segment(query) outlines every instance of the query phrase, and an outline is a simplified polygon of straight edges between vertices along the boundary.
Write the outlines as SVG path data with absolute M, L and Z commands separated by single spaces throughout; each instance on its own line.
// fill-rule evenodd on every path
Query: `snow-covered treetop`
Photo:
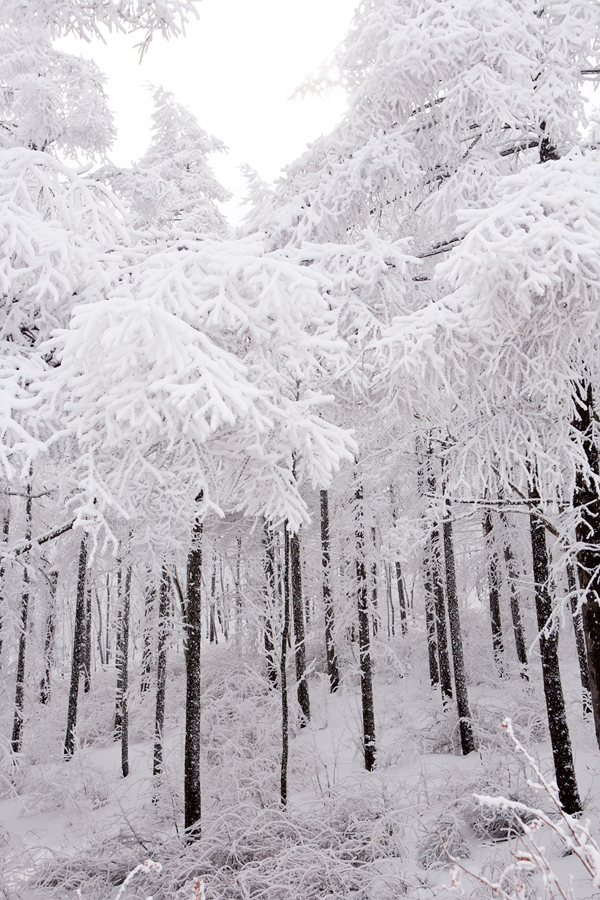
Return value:
M 324 487 L 342 458 L 348 457 L 349 436 L 319 416 L 325 399 L 315 388 L 315 372 L 337 352 L 335 317 L 323 295 L 326 286 L 319 275 L 280 254 L 268 254 L 257 239 L 235 242 L 201 241 L 142 251 L 138 264 L 131 261 L 106 297 L 76 308 L 69 329 L 57 333 L 59 367 L 38 385 L 59 425 L 55 440 L 74 442 L 78 509 L 94 518 L 114 509 L 126 517 L 149 516 L 159 490 L 164 514 L 189 521 L 191 499 L 203 488 L 205 508 L 217 505 L 299 525 L 307 513 L 298 486 L 306 479 Z
M 497 182 L 498 202 L 489 208 L 461 212 L 463 241 L 437 269 L 437 277 L 450 285 L 453 291 L 440 301 L 396 322 L 388 334 L 389 366 L 382 371 L 381 386 L 388 400 L 388 414 L 397 414 L 399 406 L 426 431 L 435 428 L 450 446 L 448 476 L 456 490 L 471 496 L 499 476 L 526 486 L 533 466 L 537 467 L 539 483 L 546 496 L 571 498 L 576 466 L 586 464 L 571 425 L 577 413 L 573 390 L 577 383 L 597 382 L 600 371 L 600 349 L 597 338 L 600 315 L 600 156 L 598 151 L 573 151 L 566 158 L 533 167 Z
M 225 145 L 218 139 L 207 134 L 190 111 L 176 102 L 172 93 L 160 87 L 151 87 L 155 108 L 152 117 L 152 137 L 149 149 L 132 170 L 106 169 L 103 174 L 130 207 L 134 227 L 166 229 L 175 227 L 187 232 L 225 236 L 229 229 L 216 203 L 227 201 L 231 195 L 218 182 L 208 162 L 211 153 L 227 151 Z
M 155 32 L 167 38 L 183 34 L 190 15 L 198 15 L 196 7 L 198 0 L 2 0 L 0 7 L 0 23 L 19 28 L 41 28 L 52 38 L 71 33 L 88 40 L 93 37 L 103 38 L 102 29 L 142 33 L 142 48 L 146 48 Z
M 358 7 L 350 32 L 327 68 L 306 84 L 317 91 L 332 83 L 342 84 L 348 92 L 348 112 L 338 127 L 288 167 L 270 211 L 262 208 L 249 218 L 250 227 L 270 228 L 275 242 L 348 239 L 367 225 L 392 238 L 413 233 L 418 239 L 443 240 L 452 234 L 454 211 L 464 205 L 483 205 L 493 200 L 495 180 L 511 171 L 529 151 L 547 156 L 565 153 L 577 142 L 580 125 L 584 120 L 581 71 L 595 64 L 600 48 L 600 6 L 593 0 L 539 3 L 523 0 L 369 0 Z
M 104 155 L 114 140 L 115 131 L 105 92 L 105 78 L 93 62 L 54 49 L 47 34 L 40 28 L 0 27 L 0 149 L 22 147 L 49 152 L 76 159 L 79 153 L 88 159 Z

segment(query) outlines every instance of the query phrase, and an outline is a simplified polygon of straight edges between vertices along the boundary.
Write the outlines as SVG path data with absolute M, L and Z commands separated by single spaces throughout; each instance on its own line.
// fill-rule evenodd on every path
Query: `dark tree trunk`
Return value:
M 167 657 L 166 652 L 166 647 L 168 627 L 169 601 L 169 581 L 166 567 L 163 563 L 161 571 L 157 633 L 157 669 L 155 723 L 155 734 L 153 760 L 153 776 L 162 774 L 163 762 L 163 743 L 165 708 L 166 674 Z
M 425 611 L 429 666 L 430 680 L 432 688 L 437 688 L 439 681 L 438 652 L 436 626 L 436 613 L 435 600 L 433 590 L 431 570 L 432 559 L 431 546 L 431 539 L 428 540 L 428 554 L 423 562 L 424 574 Z
M 486 510 L 483 521 L 483 530 L 486 544 L 490 613 L 492 636 L 492 644 L 495 662 L 499 677 L 504 677 L 504 650 L 501 619 L 500 596 L 501 579 L 498 554 L 494 546 L 492 535 L 493 531 L 492 511 Z
M 357 595 L 360 669 L 361 673 L 361 692 L 365 767 L 367 771 L 372 771 L 375 765 L 376 757 L 376 744 L 372 670 L 370 650 L 370 638 L 367 577 L 366 573 L 363 500 L 362 486 L 358 486 L 356 493 L 356 518 L 355 523 Z
M 184 777 L 185 830 L 190 841 L 200 837 L 201 829 L 200 737 L 201 711 L 201 635 L 202 621 L 201 617 L 202 535 L 202 523 L 197 519 L 193 525 L 192 544 L 188 555 L 187 574 L 186 635 L 185 661 L 186 665 L 186 723 Z M 203 499 L 201 493 L 197 498 L 197 503 Z
M 235 636 L 237 642 L 241 641 L 242 633 L 242 615 L 243 609 L 241 587 L 241 563 L 242 539 L 239 535 L 237 538 L 237 552 L 236 559 L 235 582 L 236 608 L 236 615 Z
M 504 531 L 504 556 L 510 592 L 510 603 L 517 658 L 520 666 L 520 674 L 523 680 L 529 681 L 527 651 L 522 620 L 518 581 L 518 574 L 515 564 L 514 557 L 509 539 L 509 526 L 506 514 L 501 510 L 499 515 Z
M 461 634 L 453 542 L 452 512 L 449 499 L 446 498 L 443 525 L 444 551 L 449 620 L 457 704 L 461 738 L 461 747 L 463 755 L 467 755 L 475 749 L 471 718 L 468 700 L 467 680 L 464 661 L 463 644 Z
M 379 623 L 378 604 L 377 568 L 377 561 L 374 557 L 371 567 L 371 605 L 372 629 L 373 637 L 377 636 Z M 376 529 L 372 526 L 371 533 L 373 553 L 376 554 Z
M 94 588 L 94 593 L 96 601 L 96 605 L 98 614 L 98 647 L 101 665 L 103 668 L 107 661 L 104 653 L 103 636 L 103 622 L 102 609 L 98 592 L 96 588 Z
M 4 591 L 5 567 L 0 565 L 0 667 L 1 665 L 1 657 L 3 645 L 3 630 L 4 606 L 5 602 Z M 8 543 L 10 524 L 10 506 L 8 506 L 3 519 L 3 543 Z
M 107 573 L 106 580 L 106 591 L 107 595 L 106 608 L 106 641 L 105 645 L 106 649 L 105 656 L 106 665 L 108 666 L 110 662 L 110 612 L 111 608 L 110 595 L 110 575 Z
M 305 726 L 310 720 L 310 706 L 309 691 L 306 676 L 306 652 L 304 622 L 304 607 L 302 593 L 301 564 L 300 557 L 300 545 L 298 532 L 289 535 L 290 545 L 290 555 L 292 599 L 295 645 L 295 658 L 298 702 L 302 713 L 301 727 Z
M 29 572 L 26 564 L 23 570 L 24 589 L 21 599 L 21 627 L 19 635 L 19 643 L 16 682 L 14 716 L 11 743 L 12 752 L 16 754 L 20 753 L 22 745 L 23 714 L 24 700 L 28 614 L 30 597 L 29 586 Z M 27 543 L 31 540 L 31 523 L 32 513 L 31 482 L 27 482 L 26 490 L 27 494 L 26 507 L 26 520 L 25 539 Z M 30 468 L 30 477 L 32 473 Z
M 275 558 L 274 535 L 266 518 L 263 524 L 263 540 L 265 553 L 264 562 L 265 584 L 264 642 L 266 661 L 267 675 L 269 682 L 273 689 L 277 689 L 277 668 L 273 635 L 272 617 L 275 606 Z
M 52 571 L 49 575 L 49 595 L 45 626 L 44 655 L 44 674 L 40 683 L 40 702 L 45 705 L 50 702 L 51 690 L 51 670 L 53 658 L 53 651 L 55 623 L 56 587 L 57 589 L 58 572 Z
M 80 546 L 74 630 L 70 688 L 68 706 L 67 724 L 64 748 L 64 757 L 69 760 L 73 754 L 78 702 L 81 655 L 83 651 L 83 644 L 85 637 L 84 623 L 85 609 L 85 589 L 87 554 L 86 538 L 84 537 L 81 542 Z
M 435 523 L 431 535 L 431 567 L 435 605 L 435 615 L 440 683 L 444 707 L 448 706 L 453 698 L 452 678 L 448 647 L 446 616 L 446 604 L 442 574 L 442 563 L 440 551 L 440 537 L 438 527 Z
M 287 522 L 284 530 L 285 550 L 285 562 L 283 598 L 284 606 L 283 628 L 281 638 L 280 679 L 282 706 L 282 751 L 280 781 L 280 796 L 281 806 L 287 806 L 289 741 L 289 715 L 287 685 L 287 652 L 290 630 L 291 571 L 290 560 L 290 546 Z
M 392 582 L 393 578 L 392 571 L 392 566 L 390 562 L 387 567 L 387 588 L 388 610 L 388 637 L 395 636 L 395 608 L 393 602 L 393 593 Z
M 216 561 L 213 557 L 213 567 L 211 577 L 211 597 L 209 607 L 209 641 L 212 643 L 218 644 L 218 638 L 216 626 L 216 620 L 215 616 L 216 610 Z
M 436 623 L 437 615 L 437 597 L 435 585 L 440 579 L 435 577 L 435 553 L 432 533 L 429 535 L 423 560 L 423 577 L 425 600 L 426 628 L 427 637 L 430 680 L 431 685 L 434 689 L 440 682 L 440 670 L 439 663 L 440 653 L 438 644 Z M 430 467 L 430 462 L 419 438 L 416 439 L 416 453 L 418 461 L 417 476 L 418 493 L 424 499 L 426 492 L 426 469 Z M 431 486 L 435 491 L 435 478 Z M 429 479 L 431 483 L 432 472 Z
M 154 582 L 151 580 L 152 576 L 148 571 L 148 580 L 146 585 L 144 609 L 144 621 L 143 644 L 140 690 L 143 693 L 149 690 L 151 685 L 152 653 L 153 619 L 155 614 L 156 594 L 156 588 Z
M 121 677 L 122 690 L 121 699 L 121 765 L 123 778 L 129 775 L 129 745 L 128 722 L 128 668 L 131 596 L 131 586 L 132 570 L 129 564 L 126 571 L 122 618 L 122 644 Z
M 566 566 L 567 579 L 570 605 L 572 616 L 582 689 L 583 718 L 589 717 L 593 713 L 591 702 L 589 676 L 582 618 L 582 614 L 578 602 L 576 572 L 572 561 L 568 558 Z
M 115 741 L 120 740 L 121 736 L 122 722 L 122 707 L 123 687 L 122 670 L 123 648 L 123 611 L 122 578 L 121 561 L 119 560 L 119 567 L 117 575 L 117 591 L 119 606 L 117 613 L 116 641 L 115 652 L 115 659 L 117 678 L 115 706 L 115 715 L 113 737 Z
M 399 601 L 399 605 L 401 625 L 401 631 L 402 635 L 406 635 L 407 631 L 407 607 L 402 570 L 400 562 L 396 560 L 395 565 L 396 579 Z
M 453 696 L 452 680 L 448 646 L 446 615 L 446 602 L 443 583 L 443 564 L 441 556 L 440 535 L 438 523 L 434 522 L 431 533 L 430 542 L 431 549 L 430 558 L 431 573 L 435 603 L 435 611 L 440 684 L 444 708 L 448 707 Z M 436 477 L 433 468 L 433 450 L 430 443 L 427 452 L 428 484 L 430 497 L 435 497 L 437 492 Z
M 545 698 L 560 803 L 567 814 L 572 815 L 579 813 L 582 808 L 577 786 L 559 668 L 557 623 L 552 622 L 552 601 L 549 588 L 549 566 L 544 522 L 533 511 L 530 516 L 530 523 L 536 605 Z M 540 497 L 535 483 L 529 490 L 529 498 L 537 507 Z
M 322 566 L 323 570 L 323 596 L 325 615 L 325 636 L 330 692 L 335 693 L 339 686 L 339 674 L 334 636 L 335 620 L 334 608 L 331 594 L 330 575 L 330 547 L 328 494 L 327 490 L 320 490 L 320 497 Z
M 88 693 L 91 689 L 91 672 L 92 650 L 92 589 L 89 585 L 86 589 L 85 615 L 84 622 L 84 650 L 82 662 L 82 671 L 84 678 L 84 693 Z
M 597 743 L 600 748 L 600 499 L 599 488 L 600 470 L 598 450 L 594 437 L 593 426 L 595 416 L 593 390 L 589 383 L 575 385 L 575 400 L 578 418 L 572 424 L 580 432 L 582 445 L 588 463 L 589 475 L 578 470 L 573 503 L 579 512 L 579 521 L 576 528 L 576 537 L 581 549 L 577 553 L 579 585 L 584 594 L 582 613 L 587 655 L 589 682 Z

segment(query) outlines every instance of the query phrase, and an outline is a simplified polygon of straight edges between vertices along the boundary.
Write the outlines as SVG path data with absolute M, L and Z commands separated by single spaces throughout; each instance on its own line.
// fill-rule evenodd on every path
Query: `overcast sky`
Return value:
M 167 42 L 156 37 L 140 66 L 134 37 L 107 35 L 106 45 L 65 39 L 60 45 L 66 50 L 94 59 L 108 78 L 109 99 L 120 134 L 111 154 L 114 163 L 128 165 L 144 153 L 149 141 L 148 122 L 152 106 L 145 84 L 160 84 L 174 93 L 177 101 L 191 108 L 201 126 L 224 141 L 230 149 L 227 159 L 214 158 L 214 168 L 221 182 L 237 195 L 226 211 L 234 224 L 240 215 L 235 206 L 244 192 L 244 183 L 236 168 L 246 161 L 268 182 L 276 178 L 281 167 L 299 155 L 310 142 L 333 127 L 345 106 L 341 92 L 327 99 L 315 98 L 288 100 L 296 87 L 325 60 L 346 34 L 357 0 L 303 0 L 302 4 L 275 0 L 205 0 L 198 6 L 200 17 L 189 25 L 186 37 Z

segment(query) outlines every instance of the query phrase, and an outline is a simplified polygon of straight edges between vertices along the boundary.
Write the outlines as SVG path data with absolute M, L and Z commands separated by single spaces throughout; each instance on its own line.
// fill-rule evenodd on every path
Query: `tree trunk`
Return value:
M 439 681 L 438 653 L 436 627 L 436 610 L 433 590 L 431 570 L 432 559 L 431 544 L 431 537 L 427 543 L 428 553 L 423 562 L 424 575 L 425 613 L 429 664 L 430 682 L 432 688 L 437 688 Z
M 376 556 L 375 555 L 371 565 L 371 607 L 372 629 L 373 638 L 377 636 L 379 623 L 378 603 L 377 566 Z M 373 526 L 371 530 L 372 547 L 374 555 L 376 554 L 376 530 Z
M 290 551 L 289 536 L 286 523 L 284 531 L 285 549 L 285 566 L 283 600 L 284 606 L 283 628 L 281 638 L 280 681 L 282 704 L 282 752 L 280 778 L 280 797 L 281 805 L 285 807 L 287 803 L 287 789 L 289 746 L 289 717 L 287 683 L 287 652 L 290 629 L 290 600 L 291 588 Z
M 74 751 L 74 742 L 77 717 L 81 655 L 83 651 L 84 633 L 85 599 L 85 588 L 87 553 L 86 536 L 83 537 L 80 546 L 74 630 L 70 688 L 68 706 L 67 724 L 64 748 L 64 757 L 70 760 Z
M 528 681 L 528 662 L 527 651 L 522 621 L 518 582 L 518 576 L 509 539 L 509 526 L 506 514 L 501 510 L 499 515 L 504 531 L 504 555 L 510 591 L 510 603 L 517 658 L 520 665 L 520 674 L 522 679 Z
M 395 565 L 396 579 L 399 601 L 399 605 L 401 625 L 401 631 L 402 635 L 406 635 L 407 631 L 407 606 L 402 571 L 400 562 L 396 560 Z
M 579 666 L 582 691 L 583 714 L 585 719 L 592 714 L 589 676 L 581 609 L 579 609 L 575 568 L 571 559 L 567 559 L 566 569 L 569 597 Z
M 163 762 L 163 746 L 165 707 L 166 677 L 166 665 L 167 661 L 166 648 L 168 625 L 169 601 L 169 581 L 166 567 L 163 563 L 161 571 L 161 578 L 159 592 L 159 601 L 157 635 L 157 671 L 155 721 L 155 734 L 153 758 L 153 776 L 162 774 Z
M 19 637 L 19 643 L 16 682 L 14 716 L 11 743 L 12 752 L 16 754 L 20 753 L 22 745 L 23 713 L 24 699 L 27 631 L 29 602 L 30 598 L 29 587 L 29 572 L 26 564 L 23 570 L 24 589 L 21 599 L 21 627 Z M 31 540 L 31 523 L 32 513 L 31 482 L 29 481 L 26 487 L 27 498 L 26 503 L 26 518 L 25 539 L 27 543 Z M 30 468 L 30 478 L 32 473 Z
M 119 606 L 117 613 L 116 643 L 115 650 L 115 661 L 117 677 L 113 738 L 115 741 L 120 740 L 121 736 L 122 723 L 123 673 L 122 667 L 123 651 L 123 609 L 121 560 L 118 560 L 119 566 L 117 576 L 117 591 Z
M 235 634 L 236 642 L 240 643 L 242 638 L 242 615 L 243 609 L 241 587 L 241 564 L 242 538 L 238 535 L 237 540 L 236 567 L 235 572 L 236 617 Z
M 446 616 L 446 605 L 442 575 L 442 564 L 440 550 L 440 537 L 437 522 L 433 528 L 431 535 L 431 566 L 435 607 L 435 617 L 437 640 L 439 673 L 443 704 L 445 709 L 453 699 L 452 679 L 448 647 Z
M 275 658 L 275 648 L 273 634 L 272 618 L 275 607 L 275 558 L 274 535 L 266 518 L 263 524 L 263 540 L 265 553 L 264 562 L 265 584 L 264 642 L 266 661 L 267 675 L 269 682 L 273 689 L 277 689 L 277 666 Z
M 594 439 L 593 426 L 595 415 L 592 384 L 576 384 L 575 399 L 578 417 L 572 424 L 580 432 L 582 445 L 588 464 L 590 475 L 578 470 L 573 503 L 579 514 L 579 521 L 576 527 L 576 537 L 581 549 L 577 553 L 579 585 L 584 594 L 582 613 L 587 655 L 589 682 L 597 743 L 600 748 L 600 499 L 598 485 L 600 470 L 598 450 Z
M 82 670 L 84 678 L 84 693 L 90 692 L 91 688 L 91 673 L 92 651 L 92 589 L 89 585 L 86 589 L 85 614 L 84 623 L 84 650 L 82 662 Z
M 53 658 L 53 650 L 55 626 L 55 616 L 56 594 L 58 575 L 58 571 L 52 571 L 49 575 L 49 595 L 45 626 L 44 657 L 44 674 L 40 683 L 40 702 L 45 705 L 50 702 L 51 690 L 51 670 Z
M 122 644 L 121 677 L 122 690 L 121 701 L 121 765 L 123 778 L 129 775 L 129 752 L 128 715 L 128 667 L 129 647 L 131 592 L 131 584 L 132 572 L 131 565 L 128 565 L 126 572 L 122 619 Z
M 501 618 L 500 595 L 501 578 L 500 574 L 498 553 L 494 547 L 492 538 L 493 526 L 491 510 L 487 510 L 484 515 L 483 528 L 487 552 L 487 561 L 490 615 L 491 622 L 493 654 L 498 674 L 500 678 L 504 677 L 504 651 Z
M 464 661 L 463 644 L 461 634 L 453 542 L 452 512 L 450 501 L 447 497 L 445 503 L 445 514 L 443 522 L 443 534 L 449 621 L 456 693 L 461 739 L 461 747 L 463 755 L 467 755 L 475 749 L 475 744 L 472 729 L 472 723 L 468 700 L 467 680 Z
M 4 592 L 5 567 L 1 565 L 0 570 L 0 667 L 1 665 L 1 657 L 3 645 L 3 626 L 5 597 Z M 3 543 L 8 544 L 10 524 L 10 506 L 8 506 L 4 515 L 3 524 Z
M 149 571 L 145 592 L 144 615 L 143 647 L 141 671 L 140 692 L 144 693 L 149 690 L 151 685 L 152 651 L 153 620 L 156 601 L 156 588 L 152 578 L 151 572 Z
M 321 542 L 323 577 L 323 596 L 325 615 L 325 636 L 330 692 L 335 693 L 339 686 L 339 674 L 334 634 L 335 622 L 335 616 L 333 603 L 331 595 L 330 576 L 330 547 L 328 494 L 327 490 L 320 490 L 321 531 Z
M 201 635 L 202 621 L 201 617 L 202 537 L 202 524 L 197 518 L 193 525 L 192 542 L 188 556 L 187 573 L 186 635 L 185 653 L 186 673 L 186 716 L 184 781 L 185 830 L 189 841 L 199 838 L 201 833 L 200 733 L 201 713 Z M 196 498 L 196 502 L 201 502 L 202 493 Z
M 106 639 L 105 648 L 106 646 L 105 657 L 106 665 L 108 666 L 110 662 L 110 611 L 111 607 L 110 598 L 110 575 L 106 574 L 106 590 L 107 594 L 106 609 Z
M 359 485 L 356 492 L 356 518 L 355 523 L 357 595 L 360 669 L 361 673 L 361 692 L 365 767 L 367 771 L 372 771 L 375 765 L 376 755 L 376 744 L 372 671 L 370 651 L 370 638 L 367 578 L 366 574 L 363 499 L 362 487 Z
M 304 727 L 310 720 L 310 706 L 309 691 L 306 676 L 306 652 L 304 622 L 304 609 L 302 593 L 301 567 L 300 556 L 300 545 L 298 533 L 290 534 L 290 555 L 292 599 L 295 645 L 295 658 L 298 702 L 302 713 L 300 726 Z
M 107 661 L 104 653 L 103 638 L 103 622 L 102 609 L 99 594 L 96 588 L 94 588 L 94 594 L 96 601 L 96 606 L 98 614 L 98 646 L 101 666 L 104 667 Z
M 582 808 L 577 786 L 559 668 L 557 623 L 552 623 L 552 601 L 549 589 L 549 566 L 544 522 L 533 511 L 530 516 L 530 524 L 537 619 L 538 624 L 544 689 L 559 799 L 565 812 L 570 815 L 578 814 Z M 538 506 L 540 497 L 535 482 L 529 492 L 529 498 Z

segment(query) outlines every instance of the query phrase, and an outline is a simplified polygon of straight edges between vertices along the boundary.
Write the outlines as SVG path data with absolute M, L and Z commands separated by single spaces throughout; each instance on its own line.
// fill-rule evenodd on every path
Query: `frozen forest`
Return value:
M 591 0 L 361 0 L 341 44 L 300 91 L 344 90 L 347 110 L 330 133 L 317 139 L 270 185 L 248 166 L 245 219 L 232 228 L 222 210 L 230 194 L 213 172 L 214 155 L 228 151 L 167 88 L 153 85 L 149 147 L 129 168 L 110 161 L 116 135 L 103 73 L 85 55 L 89 39 L 135 32 L 142 55 L 154 41 L 185 41 L 185 25 L 198 14 L 195 0 L 0 0 L 0 897 L 6 900 L 377 900 L 451 898 L 522 900 L 587 900 L 600 890 L 600 430 L 595 406 L 600 389 L 600 116 L 593 112 L 593 87 L 600 78 L 600 2 Z M 67 34 L 80 40 L 81 57 L 59 48 Z

